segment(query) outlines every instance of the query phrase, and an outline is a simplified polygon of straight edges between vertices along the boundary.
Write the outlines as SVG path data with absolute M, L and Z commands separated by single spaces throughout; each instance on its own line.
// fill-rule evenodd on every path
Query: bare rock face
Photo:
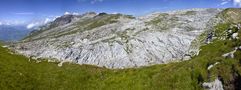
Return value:
M 239 23 L 241 19 L 241 15 L 240 17 L 241 13 L 241 9 L 239 8 L 227 8 L 229 9 L 225 9 L 221 14 L 218 15 L 222 18 L 224 18 L 222 19 L 226 22 L 236 23 Z
M 74 15 L 64 15 L 64 16 L 57 18 L 56 19 L 52 24 L 56 25 L 57 26 L 64 25 L 69 23 L 74 19 Z
M 207 25 L 210 25 L 210 20 L 216 16 L 222 10 L 216 9 L 192 9 L 190 10 L 185 10 L 162 13 L 155 13 L 142 17 L 134 17 L 127 15 L 117 14 L 113 14 L 95 15 L 91 14 L 92 16 L 85 15 L 81 17 L 76 18 L 76 20 L 63 25 L 45 30 L 47 29 L 40 30 L 38 34 L 31 35 L 20 43 L 16 44 L 16 48 L 18 52 L 28 56 L 33 56 L 39 58 L 53 58 L 64 62 L 68 61 L 80 64 L 85 64 L 96 65 L 101 67 L 114 68 L 128 68 L 152 65 L 155 64 L 161 64 L 181 60 L 189 51 L 193 40 L 206 30 Z
M 211 82 L 206 82 L 201 85 L 207 90 L 224 90 L 223 87 L 222 83 L 219 79 L 215 79 L 215 81 Z

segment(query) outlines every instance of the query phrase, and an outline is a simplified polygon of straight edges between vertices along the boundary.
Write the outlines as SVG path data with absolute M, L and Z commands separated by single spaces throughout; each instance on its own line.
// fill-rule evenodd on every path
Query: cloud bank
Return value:
M 55 18 L 54 19 L 46 18 L 46 19 L 38 21 L 35 21 L 31 23 L 26 26 L 27 29 L 31 29 L 39 26 L 44 25 L 54 20 Z
M 241 0 L 221 0 L 222 2 L 218 5 L 221 6 L 227 4 L 231 2 L 232 2 L 234 6 L 241 7 Z
M 241 0 L 233 0 L 233 4 L 236 6 L 241 7 Z

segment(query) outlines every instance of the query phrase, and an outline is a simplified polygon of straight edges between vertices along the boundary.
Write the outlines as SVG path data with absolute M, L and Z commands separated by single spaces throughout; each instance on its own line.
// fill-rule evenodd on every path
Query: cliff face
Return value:
M 217 9 L 192 9 L 188 10 L 184 10 L 162 13 L 155 13 L 142 17 L 138 17 L 136 18 L 131 16 L 119 14 L 104 14 L 98 15 L 94 13 L 90 13 L 78 16 L 73 15 L 69 16 L 63 16 L 55 20 L 54 22 L 29 36 L 19 43 L 14 46 L 18 52 L 27 56 L 33 56 L 39 58 L 52 58 L 62 62 L 72 62 L 80 64 L 87 64 L 96 65 L 101 67 L 114 68 L 128 68 L 152 65 L 166 63 L 175 61 L 184 60 L 186 56 L 190 54 L 192 41 L 209 28 L 206 28 L 213 25 L 216 15 L 223 10 Z M 54 27 L 50 25 L 54 23 Z

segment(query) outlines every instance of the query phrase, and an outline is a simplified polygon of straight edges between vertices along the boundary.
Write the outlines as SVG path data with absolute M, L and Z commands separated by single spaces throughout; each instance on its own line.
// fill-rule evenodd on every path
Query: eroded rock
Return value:
M 234 58 L 234 54 L 237 50 L 236 49 L 228 53 L 222 55 L 223 57 L 228 58 Z
M 188 10 L 169 12 L 165 14 L 161 13 L 157 13 L 149 15 L 143 17 L 131 18 L 125 15 L 115 14 L 110 15 L 94 16 L 86 18 L 80 17 L 72 21 L 67 24 L 44 31 L 28 38 L 22 43 L 20 43 L 16 46 L 23 47 L 23 49 L 17 49 L 18 52 L 27 56 L 35 56 L 39 58 L 54 58 L 60 61 L 64 61 L 68 60 L 75 63 L 82 64 L 87 64 L 96 65 L 101 67 L 114 68 L 128 68 L 152 65 L 157 64 L 162 64 L 172 62 L 178 60 L 182 60 L 184 55 L 188 53 L 193 40 L 205 31 L 208 25 L 211 26 L 210 20 L 216 16 L 222 9 L 213 9 L 211 13 L 208 9 L 192 9 L 196 12 L 188 15 L 185 13 L 191 10 Z M 188 61 L 191 57 L 186 57 Z
M 224 90 L 223 87 L 222 82 L 217 78 L 218 79 L 214 79 L 216 80 L 212 82 L 205 82 L 201 85 L 205 88 L 203 89 L 210 90 Z
M 209 70 L 215 66 L 216 65 L 220 63 L 218 62 L 214 63 L 216 64 L 209 65 L 207 69 Z

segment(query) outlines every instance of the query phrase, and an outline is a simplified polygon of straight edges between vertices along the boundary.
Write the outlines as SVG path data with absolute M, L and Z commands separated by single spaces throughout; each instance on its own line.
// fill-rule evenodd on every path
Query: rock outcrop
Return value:
M 224 90 L 223 87 L 222 82 L 217 78 L 218 79 L 214 79 L 216 80 L 212 82 L 206 82 L 201 85 L 207 90 Z
M 101 67 L 114 68 L 128 68 L 152 65 L 155 64 L 161 64 L 181 60 L 187 55 L 189 54 L 191 44 L 193 40 L 205 31 L 206 31 L 208 26 L 212 26 L 211 20 L 220 12 L 223 10 L 221 9 L 192 9 L 190 10 L 185 10 L 162 13 L 155 13 L 142 17 L 133 17 L 128 15 L 116 14 L 103 14 L 99 15 L 95 14 L 88 14 L 77 17 L 73 15 L 69 18 L 67 16 L 63 16 L 67 18 L 60 19 L 56 19 L 53 23 L 57 23 L 57 27 L 50 27 L 47 29 L 42 29 L 36 33 L 29 36 L 24 40 L 16 45 L 14 46 L 18 52 L 27 56 L 33 56 L 39 58 L 53 58 L 64 62 L 68 61 L 80 64 L 85 64 L 96 65 Z M 76 17 L 73 21 L 71 17 Z

